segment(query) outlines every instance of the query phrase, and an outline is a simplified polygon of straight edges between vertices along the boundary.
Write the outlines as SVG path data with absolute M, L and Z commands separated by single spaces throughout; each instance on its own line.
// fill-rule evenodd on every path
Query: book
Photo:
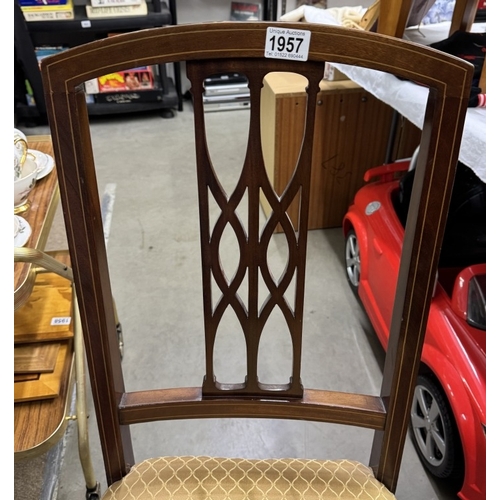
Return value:
M 55 4 L 54 3 L 48 4 L 40 4 L 25 6 L 21 6 L 21 10 L 25 13 L 30 12 L 28 13 L 47 12 L 65 12 L 73 9 L 73 0 L 68 0 L 63 4 L 59 4 L 61 3 Z
M 237 2 L 231 2 L 230 15 L 230 20 L 237 21 L 255 21 L 261 19 L 261 3 Z
M 19 5 L 20 7 L 39 6 L 61 5 L 65 5 L 67 2 L 67 0 L 18 0 Z
M 20 7 L 27 22 L 40 21 L 63 20 L 70 20 L 74 19 L 74 15 L 73 0 L 69 0 L 64 4 L 37 5 Z
M 74 14 L 73 9 L 66 11 L 51 11 L 29 12 L 24 12 L 24 17 L 27 22 L 46 21 L 69 20 L 74 19 Z
M 127 92 L 132 91 L 149 90 L 154 89 L 154 76 L 152 68 L 148 66 L 131 69 L 127 71 L 121 71 L 101 76 L 98 80 L 99 93 L 114 92 L 123 91 Z
M 94 100 L 95 103 L 108 104 L 117 104 L 115 105 L 134 103 L 157 102 L 161 102 L 164 94 L 163 90 L 159 89 L 154 89 L 150 90 L 142 90 L 122 92 L 110 92 L 93 94 Z
M 91 0 L 91 6 L 95 7 L 116 6 L 135 5 L 139 5 L 141 4 L 141 0 Z
M 65 50 L 69 47 L 59 46 L 42 46 L 40 47 L 35 47 L 35 54 L 37 58 L 37 60 L 40 66 L 41 61 L 45 58 L 45 57 L 59 53 Z
M 95 94 L 99 92 L 99 89 L 98 78 L 94 78 L 85 82 L 85 90 L 86 94 Z
M 92 19 L 127 16 L 138 16 L 147 15 L 148 13 L 147 5 L 145 0 L 141 0 L 140 5 L 116 5 L 96 7 L 90 5 L 86 5 L 86 11 L 88 19 Z

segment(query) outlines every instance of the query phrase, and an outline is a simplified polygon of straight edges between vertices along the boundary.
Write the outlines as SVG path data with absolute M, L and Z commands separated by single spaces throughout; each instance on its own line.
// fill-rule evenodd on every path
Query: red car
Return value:
M 422 462 L 432 475 L 456 484 L 459 498 L 466 500 L 484 500 L 486 496 L 486 223 L 485 185 L 468 167 L 459 163 L 455 180 L 434 295 L 432 300 L 420 369 L 411 410 L 410 433 Z M 386 348 L 394 299 L 407 211 L 413 176 L 410 159 L 371 169 L 365 175 L 366 185 L 359 190 L 343 221 L 345 240 L 345 266 L 349 284 L 359 298 L 382 345 Z

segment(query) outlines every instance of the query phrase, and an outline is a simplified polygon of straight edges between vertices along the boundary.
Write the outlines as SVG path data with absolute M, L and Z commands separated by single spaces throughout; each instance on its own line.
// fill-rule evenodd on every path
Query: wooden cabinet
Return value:
M 313 148 L 309 225 L 310 229 L 324 228 L 341 226 L 343 217 L 356 192 L 363 184 L 363 175 L 367 169 L 384 163 L 386 156 L 394 113 L 392 109 L 350 80 L 323 81 L 316 102 L 315 134 Z M 283 192 L 294 169 L 301 145 L 306 99 L 305 87 L 308 81 L 300 75 L 291 73 L 270 73 L 265 79 L 262 94 L 263 153 L 269 177 L 279 195 Z M 297 225 L 298 201 L 288 212 L 292 222 Z M 266 215 L 271 211 L 265 199 L 261 199 Z

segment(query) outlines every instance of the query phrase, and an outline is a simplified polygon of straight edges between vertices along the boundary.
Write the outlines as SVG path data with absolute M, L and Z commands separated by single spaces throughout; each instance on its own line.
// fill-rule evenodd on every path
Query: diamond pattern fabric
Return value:
M 186 457 L 166 457 L 147 460 L 134 466 L 125 478 L 113 484 L 103 496 L 103 500 L 248 500 L 305 500 L 314 499 L 335 500 L 339 499 L 378 500 L 395 500 L 395 496 L 381 483 L 375 478 L 370 468 L 358 462 L 346 460 L 328 461 L 297 459 L 278 459 L 258 460 L 184 456 Z

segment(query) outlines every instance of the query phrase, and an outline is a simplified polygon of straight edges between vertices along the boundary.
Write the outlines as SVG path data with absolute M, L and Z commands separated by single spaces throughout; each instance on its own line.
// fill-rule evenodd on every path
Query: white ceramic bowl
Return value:
M 28 158 L 25 161 L 21 171 L 21 177 L 14 181 L 14 208 L 22 207 L 26 202 L 31 191 L 34 187 L 36 183 L 37 171 L 37 165 L 32 159 Z

